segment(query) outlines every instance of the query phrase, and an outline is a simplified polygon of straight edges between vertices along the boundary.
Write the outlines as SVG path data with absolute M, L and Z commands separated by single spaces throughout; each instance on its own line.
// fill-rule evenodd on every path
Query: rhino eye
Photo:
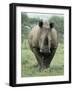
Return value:
M 40 21 L 39 23 L 39 27 L 42 28 L 43 25 L 43 21 Z
M 53 28 L 54 27 L 54 23 L 52 21 L 50 24 L 50 28 Z

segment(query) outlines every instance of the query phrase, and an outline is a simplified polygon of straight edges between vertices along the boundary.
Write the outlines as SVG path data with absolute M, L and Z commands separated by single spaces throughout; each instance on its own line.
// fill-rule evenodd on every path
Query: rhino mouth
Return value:
M 52 52 L 48 50 L 50 49 L 40 49 L 40 53 L 50 53 Z
M 36 48 L 37 52 L 40 54 L 47 55 L 45 54 L 50 54 L 51 52 L 50 53 L 48 49 L 41 49 L 40 51 L 40 48 Z M 52 49 L 51 48 L 51 50 L 52 50 Z

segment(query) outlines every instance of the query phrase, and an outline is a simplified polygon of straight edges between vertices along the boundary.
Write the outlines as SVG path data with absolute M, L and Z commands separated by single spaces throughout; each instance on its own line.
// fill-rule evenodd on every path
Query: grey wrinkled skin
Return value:
M 29 36 L 28 40 L 30 48 L 34 54 L 38 63 L 39 69 L 40 71 L 44 69 L 49 67 L 52 60 L 55 54 L 56 50 L 58 46 L 58 43 L 57 32 L 55 28 L 53 23 L 48 24 L 50 23 L 46 21 L 40 21 L 38 25 L 34 26 L 29 34 Z

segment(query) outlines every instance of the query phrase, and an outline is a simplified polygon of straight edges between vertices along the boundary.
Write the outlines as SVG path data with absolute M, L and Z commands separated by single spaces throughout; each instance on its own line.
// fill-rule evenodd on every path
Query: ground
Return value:
M 44 70 L 40 72 L 37 67 L 37 61 L 34 55 L 30 49 L 28 43 L 28 42 L 29 41 L 25 40 L 22 45 L 21 52 L 21 76 L 23 77 L 27 77 L 42 76 L 53 76 L 64 75 L 64 44 L 63 43 L 59 44 L 55 55 L 50 65 L 50 68 L 44 69 Z

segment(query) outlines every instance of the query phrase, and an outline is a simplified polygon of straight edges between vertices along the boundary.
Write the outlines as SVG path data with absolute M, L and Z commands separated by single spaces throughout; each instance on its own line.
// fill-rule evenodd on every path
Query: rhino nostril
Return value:
M 40 52 L 43 52 L 43 49 L 40 49 Z

